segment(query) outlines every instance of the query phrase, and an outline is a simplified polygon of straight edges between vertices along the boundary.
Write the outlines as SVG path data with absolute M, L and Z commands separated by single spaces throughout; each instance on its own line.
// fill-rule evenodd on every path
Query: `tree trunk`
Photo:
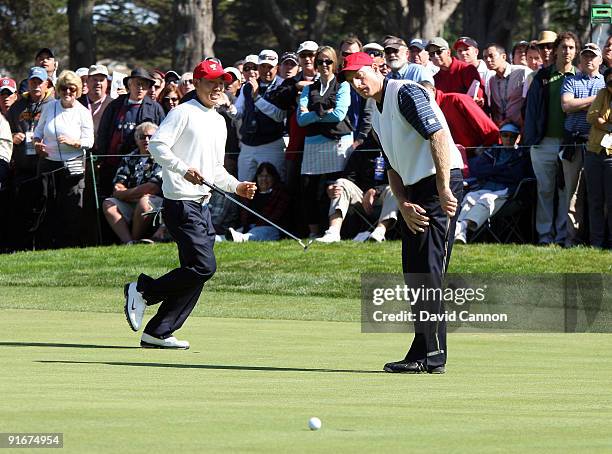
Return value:
M 330 2 L 327 0 L 310 0 L 308 3 L 308 20 L 307 25 L 308 37 L 319 44 L 322 40 L 327 27 L 327 20 L 329 16 L 330 8 Z
M 550 11 L 549 6 L 547 0 L 533 0 L 532 9 L 534 20 L 532 23 L 532 31 L 531 36 L 537 37 L 540 31 L 545 30 L 550 30 Z
M 478 42 L 481 50 L 489 43 L 494 42 L 503 46 L 510 52 L 512 46 L 511 33 L 516 22 L 518 6 L 518 0 L 507 0 L 503 2 L 491 0 L 463 0 L 463 33 L 468 35 Z
M 94 0 L 68 0 L 67 5 L 67 10 L 69 29 L 69 42 L 70 68 L 88 67 L 96 62 L 96 56 L 92 15 L 93 15 Z
M 214 56 L 213 46 L 215 41 L 215 36 L 213 26 L 213 9 L 212 0 L 176 0 L 174 4 L 175 30 L 175 50 L 173 58 L 173 68 L 181 72 L 191 71 L 196 65 L 206 57 L 210 57 Z
M 410 9 L 409 12 L 409 18 L 410 30 L 413 35 L 428 39 L 441 35 L 445 23 L 455 10 L 460 2 L 460 0 L 417 0 L 409 2 Z
M 263 0 L 263 4 L 266 11 L 266 16 L 268 19 L 268 25 L 278 40 L 280 48 L 285 49 L 297 49 L 298 40 L 296 36 L 296 31 L 293 26 L 291 21 L 284 13 L 278 4 L 275 0 Z

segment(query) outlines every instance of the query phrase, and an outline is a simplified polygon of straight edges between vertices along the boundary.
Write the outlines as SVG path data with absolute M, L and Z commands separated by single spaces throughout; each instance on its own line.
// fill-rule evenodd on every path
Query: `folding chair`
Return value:
M 489 237 L 498 243 L 534 243 L 534 238 L 535 218 L 536 182 L 536 178 L 524 178 L 518 185 L 513 193 L 499 210 L 471 235 L 470 242 L 473 242 L 481 237 Z

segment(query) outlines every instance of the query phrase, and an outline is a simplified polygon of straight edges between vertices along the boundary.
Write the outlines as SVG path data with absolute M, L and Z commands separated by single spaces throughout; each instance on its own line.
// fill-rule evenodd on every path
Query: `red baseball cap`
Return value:
M 225 72 L 221 64 L 214 61 L 208 60 L 204 60 L 199 63 L 195 68 L 193 72 L 193 79 L 203 79 L 212 80 L 222 78 L 224 82 L 229 83 L 233 82 L 233 76 L 229 73 Z
M 356 52 L 344 58 L 344 65 L 341 71 L 357 71 L 365 66 L 372 66 L 373 62 L 372 57 L 368 54 L 364 52 Z
M 17 90 L 17 88 L 15 80 L 8 78 L 0 78 L 0 91 L 6 89 L 8 89 L 11 93 L 15 93 Z

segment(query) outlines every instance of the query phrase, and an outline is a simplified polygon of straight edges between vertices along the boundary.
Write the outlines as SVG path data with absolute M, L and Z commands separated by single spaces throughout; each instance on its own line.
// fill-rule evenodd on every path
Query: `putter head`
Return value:
M 306 251 L 310 245 L 314 242 L 314 239 L 310 239 L 306 245 L 303 245 L 304 249 L 304 252 L 306 252 Z

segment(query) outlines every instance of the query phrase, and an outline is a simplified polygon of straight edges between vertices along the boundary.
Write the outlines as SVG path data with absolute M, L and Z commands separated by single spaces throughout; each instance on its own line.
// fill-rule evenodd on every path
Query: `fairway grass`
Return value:
M 4 341 L 0 342 L 0 360 L 4 372 L 0 387 L 3 432 L 64 432 L 65 452 L 392 452 L 411 452 L 418 447 L 428 452 L 609 452 L 612 447 L 610 392 L 612 336 L 601 334 L 546 335 L 456 334 L 450 336 L 451 352 L 447 375 L 393 375 L 380 372 L 384 362 L 403 356 L 409 335 L 361 335 L 358 323 L 229 319 L 192 317 L 180 334 L 191 341 L 192 348 L 186 352 L 137 349 L 138 335 L 131 332 L 120 314 L 4 309 L 2 313 Z M 313 433 L 306 428 L 310 416 L 322 418 L 323 429 Z
M 448 373 L 444 375 L 398 375 L 382 373 L 383 363 L 404 357 L 411 334 L 361 334 L 360 329 L 360 273 L 400 272 L 399 243 L 315 245 L 305 254 L 291 241 L 269 244 L 222 244 L 216 249 L 219 268 L 178 337 L 192 342 L 190 351 L 140 350 L 139 334 L 130 331 L 123 315 L 123 285 L 143 271 L 157 277 L 177 264 L 175 245 L 116 247 L 22 253 L 0 256 L 0 432 L 63 432 L 65 452 L 77 453 L 330 452 L 526 453 L 612 452 L 612 354 L 612 334 L 552 334 L 450 333 Z M 524 273 L 567 272 L 612 272 L 612 253 L 585 248 L 567 249 L 498 245 L 457 246 L 451 264 L 452 272 Z M 309 417 L 318 416 L 324 425 L 320 432 L 307 430 Z

